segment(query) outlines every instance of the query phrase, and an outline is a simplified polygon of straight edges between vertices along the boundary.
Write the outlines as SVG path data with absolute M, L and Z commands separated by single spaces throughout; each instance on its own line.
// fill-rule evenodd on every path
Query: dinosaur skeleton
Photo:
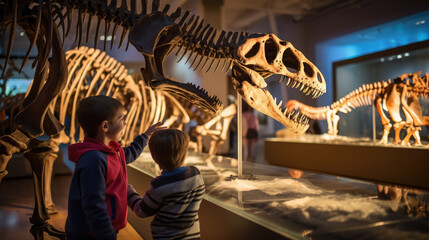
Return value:
M 210 137 L 211 141 L 210 142 L 210 147 L 208 151 L 209 154 L 215 155 L 218 151 L 220 147 L 226 140 L 230 124 L 237 111 L 236 104 L 234 103 L 223 109 L 221 113 L 210 120 L 203 124 L 198 125 L 195 129 L 197 141 L 196 148 L 197 152 L 203 152 L 203 137 L 206 136 Z
M 407 145 L 411 136 L 414 136 L 416 145 L 421 145 L 419 133 L 422 125 L 428 125 L 427 117 L 422 116 L 422 112 L 418 97 L 428 97 L 429 93 L 428 72 L 420 77 L 421 71 L 414 73 L 406 73 L 399 76 L 391 82 L 391 80 L 362 85 L 344 97 L 328 106 L 320 107 L 311 107 L 294 100 L 287 101 L 287 110 L 292 112 L 298 110 L 304 115 L 312 119 L 327 120 L 328 124 L 328 133 L 333 136 L 337 135 L 338 131 L 337 127 L 339 119 L 338 112 L 348 113 L 357 107 L 375 105 L 381 118 L 382 123 L 384 127 L 384 132 L 380 143 L 387 143 L 390 130 L 392 126 L 389 119 L 383 111 L 383 107 L 385 107 L 393 123 L 395 134 L 395 144 L 401 143 Z M 407 135 L 401 142 L 400 138 L 400 132 L 405 126 L 407 130 Z M 401 107 L 406 119 L 403 121 L 400 115 L 400 109 Z
M 77 130 L 75 117 L 78 100 L 85 97 L 102 94 L 111 96 L 120 100 L 128 109 L 126 120 L 127 124 L 122 144 L 127 145 L 139 134 L 156 122 L 163 121 L 165 126 L 183 129 L 183 125 L 190 122 L 189 110 L 182 103 L 183 99 L 176 99 L 168 93 L 160 91 L 154 91 L 141 81 L 135 81 L 133 77 L 129 75 L 123 65 L 99 50 L 86 47 L 81 47 L 66 52 L 66 57 L 70 74 L 66 85 L 61 94 L 48 106 L 59 115 L 60 123 L 65 126 L 67 119 L 70 124 L 68 134 L 63 129 L 57 137 L 52 137 L 49 146 L 53 151 L 52 155 L 47 157 L 45 168 L 43 195 L 49 213 L 57 212 L 51 196 L 51 175 L 54 162 L 56 158 L 60 143 L 66 144 L 75 142 L 83 140 L 82 130 Z M 215 117 L 206 123 L 197 126 L 198 139 L 196 150 L 202 151 L 202 136 L 208 136 L 212 139 L 209 154 L 215 154 L 226 139 L 229 123 L 236 112 L 234 103 L 223 110 L 221 114 Z M 9 104 L 9 102 L 17 103 L 23 100 L 23 93 L 9 98 L 4 98 L 5 102 L 0 108 L 2 112 L 7 110 L 9 118 L 14 118 L 13 110 L 19 109 L 19 105 Z M 209 129 L 216 124 L 216 130 Z M 3 120 L 0 125 L 3 126 Z
M 213 155 L 216 155 L 222 145 L 227 139 L 230 125 L 237 112 L 237 108 L 236 103 L 232 103 L 221 111 L 219 114 L 213 114 L 200 108 L 183 98 L 178 98 L 179 103 L 182 105 L 189 117 L 194 123 L 191 123 L 187 126 L 189 127 L 188 132 L 191 138 L 190 149 L 196 152 L 206 152 Z M 210 140 L 210 145 L 208 149 L 204 149 L 204 140 L 206 138 Z
M 201 108 L 214 113 L 221 113 L 221 103 L 216 96 L 210 97 L 207 91 L 191 84 L 181 84 L 165 77 L 163 71 L 164 58 L 175 48 L 179 48 L 177 54 L 183 51 L 181 59 L 189 52 L 187 62 L 194 56 L 191 66 L 208 66 L 207 71 L 214 66 L 215 71 L 223 60 L 222 69 L 228 70 L 232 67 L 233 84 L 246 102 L 257 110 L 274 118 L 290 129 L 302 133 L 308 128 L 308 119 L 300 115 L 287 114 L 264 88 L 266 84 L 264 78 L 274 74 L 282 75 L 284 81 L 293 82 L 296 87 L 301 86 L 301 90 L 316 97 L 326 91 L 325 81 L 319 70 L 288 42 L 282 41 L 272 34 L 252 34 L 222 31 L 218 36 L 215 29 L 187 11 L 182 16 L 180 7 L 169 14 L 169 4 L 159 11 L 159 0 L 154 0 L 148 12 L 146 0 L 142 1 L 140 12 L 136 9 L 136 0 L 130 0 L 130 9 L 126 0 L 122 0 L 118 6 L 117 0 L 110 1 L 92 0 L 79 1 L 75 0 L 0 0 L 0 30 L 4 32 L 10 28 L 4 68 L 6 70 L 11 55 L 15 32 L 18 25 L 22 28 L 30 41 L 30 45 L 22 63 L 21 70 L 26 63 L 33 47 L 37 46 L 38 54 L 33 64 L 36 68 L 34 80 L 23 103 L 24 109 L 15 117 L 16 131 L 0 137 L 0 181 L 7 174 L 6 167 L 13 154 L 22 150 L 32 165 L 36 188 L 44 185 L 42 177 L 46 158 L 50 153 L 46 151 L 49 147 L 42 144 L 36 138 L 44 134 L 50 137 L 57 136 L 64 127 L 55 117 L 50 106 L 53 101 L 58 101 L 57 97 L 63 90 L 69 78 L 63 43 L 71 28 L 73 11 L 77 11 L 76 39 L 81 45 L 85 23 L 88 38 L 93 18 L 97 19 L 94 43 L 96 47 L 101 23 L 104 22 L 107 37 L 113 24 L 112 36 L 115 36 L 120 26 L 122 30 L 119 49 L 128 33 L 128 40 L 145 56 L 145 67 L 142 72 L 145 81 L 152 89 L 165 91 L 175 96 L 185 97 Z M 43 230 L 56 236 L 62 236 L 45 221 L 49 218 L 40 196 L 36 196 L 36 207 L 30 222 L 34 224 L 31 230 L 35 238 L 43 238 Z M 104 49 L 106 48 L 107 38 L 105 38 Z

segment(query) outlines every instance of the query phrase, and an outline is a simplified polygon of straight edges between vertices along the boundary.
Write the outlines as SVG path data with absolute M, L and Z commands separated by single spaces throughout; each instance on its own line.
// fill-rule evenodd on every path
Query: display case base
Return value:
M 392 145 L 379 145 L 371 142 L 347 143 L 341 143 L 340 141 L 324 142 L 319 142 L 299 141 L 295 139 L 281 138 L 267 138 L 265 141 L 265 160 L 272 165 L 340 176 L 370 181 L 383 184 L 388 184 L 416 188 L 429 189 L 429 151 L 429 147 L 407 147 Z

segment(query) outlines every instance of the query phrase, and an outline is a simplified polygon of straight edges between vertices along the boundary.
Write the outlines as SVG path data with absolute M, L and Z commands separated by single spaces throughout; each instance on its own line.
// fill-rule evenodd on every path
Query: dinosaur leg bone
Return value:
M 375 105 L 378 112 L 381 118 L 382 125 L 384 126 L 383 136 L 382 137 L 379 143 L 382 144 L 386 144 L 388 141 L 388 136 L 390 132 L 390 130 L 392 126 L 390 123 L 390 121 L 385 114 L 382 108 L 382 103 L 383 99 L 381 95 L 380 95 L 376 97 L 375 101 Z
M 419 130 L 421 130 L 421 127 L 415 127 L 414 125 L 410 125 L 412 126 L 407 127 L 407 134 L 405 138 L 401 141 L 401 145 L 409 146 L 410 145 L 409 142 L 411 136 L 414 136 L 416 143 L 415 141 L 415 145 L 421 145 L 420 137 L 419 134 Z
M 337 112 L 333 110 L 329 110 L 327 114 L 328 130 L 329 135 L 334 136 L 336 136 L 338 133 L 338 124 L 340 117 L 335 113 Z
M 31 231 L 35 239 L 39 239 L 39 236 L 43 235 L 43 232 L 46 232 L 50 235 L 58 237 L 64 240 L 65 234 L 57 230 L 51 226 L 46 221 L 50 218 L 45 204 L 44 193 L 45 179 L 44 175 L 45 175 L 46 158 L 52 153 L 52 149 L 46 145 L 47 144 L 36 139 L 32 139 L 30 142 L 29 147 L 30 150 L 24 153 L 25 158 L 29 161 L 33 172 L 33 179 L 35 195 L 35 205 L 32 216 L 29 221 L 33 224 Z

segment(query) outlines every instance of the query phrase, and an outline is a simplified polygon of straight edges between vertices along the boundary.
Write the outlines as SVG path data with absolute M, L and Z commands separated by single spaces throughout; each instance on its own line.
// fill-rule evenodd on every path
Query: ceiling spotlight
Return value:
M 99 39 L 102 41 L 107 40 L 107 41 L 111 41 L 112 40 L 112 36 L 107 36 L 107 37 L 103 35 L 101 35 Z

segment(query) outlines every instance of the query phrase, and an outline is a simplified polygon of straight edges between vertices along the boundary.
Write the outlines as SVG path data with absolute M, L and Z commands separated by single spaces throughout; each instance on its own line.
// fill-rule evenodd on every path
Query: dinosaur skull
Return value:
M 255 109 L 274 118 L 288 128 L 299 133 L 305 132 L 308 127 L 308 119 L 299 113 L 294 112 L 282 107 L 281 101 L 278 105 L 276 101 L 268 91 L 264 89 L 267 85 L 264 79 L 275 74 L 281 75 L 281 82 L 285 82 L 286 85 L 297 88 L 300 87 L 300 91 L 308 95 L 312 94 L 315 98 L 326 92 L 326 84 L 322 74 L 301 52 L 293 47 L 291 43 L 283 41 L 273 34 L 258 34 L 256 35 L 251 35 L 240 43 L 235 53 L 238 61 L 234 62 L 232 70 L 233 84 L 246 102 Z

